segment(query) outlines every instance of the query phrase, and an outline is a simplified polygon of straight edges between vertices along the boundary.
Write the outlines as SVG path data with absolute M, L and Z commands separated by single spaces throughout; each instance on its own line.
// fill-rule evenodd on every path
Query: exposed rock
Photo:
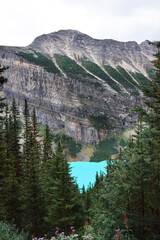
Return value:
M 142 74 L 148 77 L 146 68 L 151 66 L 150 62 L 153 58 L 154 48 L 147 43 L 146 41 L 140 44 L 133 42 L 120 42 L 113 40 L 97 40 L 90 37 L 77 31 L 69 30 L 65 31 L 61 31 L 37 37 L 32 44 L 24 48 L 6 47 L 0 46 L 0 63 L 10 68 L 4 73 L 8 79 L 8 83 L 4 87 L 4 91 L 9 101 L 14 97 L 22 109 L 24 104 L 24 99 L 27 99 L 31 110 L 34 105 L 38 114 L 38 119 L 43 123 L 47 123 L 55 130 L 64 129 L 67 135 L 71 136 L 77 141 L 87 145 L 91 144 L 95 144 L 107 137 L 108 131 L 115 132 L 121 131 L 124 127 L 129 126 L 136 121 L 136 116 L 131 110 L 135 103 L 140 103 L 140 93 L 138 89 L 138 82 L 136 78 L 132 76 L 132 72 Z M 112 123 L 110 129 L 95 129 L 88 119 L 90 115 L 94 116 L 105 115 Z M 73 66 L 68 62 L 67 70 L 59 64 L 55 54 L 62 56 L 68 56 L 67 61 L 74 61 L 76 67 L 80 69 L 80 73 L 72 72 Z M 119 74 L 117 78 L 106 70 L 104 64 L 114 68 Z M 131 82 L 118 70 L 117 66 L 123 67 L 131 78 Z M 48 70 L 44 64 L 45 61 L 54 64 L 53 71 Z M 93 70 L 88 68 L 81 59 L 91 62 Z M 114 88 L 115 83 L 121 91 L 119 91 Z M 120 74 L 124 79 L 120 82 Z M 105 80 L 103 75 L 111 80 Z M 129 85 L 123 84 L 125 80 Z M 132 94 L 137 91 L 139 94 Z M 103 71 L 101 75 L 98 71 Z M 99 68 L 96 72 L 95 68 Z

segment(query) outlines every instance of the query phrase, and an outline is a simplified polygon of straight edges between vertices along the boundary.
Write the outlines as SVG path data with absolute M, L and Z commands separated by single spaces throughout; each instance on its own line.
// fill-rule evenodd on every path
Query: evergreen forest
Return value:
M 67 239 L 118 240 L 160 240 L 160 42 L 152 42 L 151 44 L 155 46 L 157 50 L 153 64 L 154 75 L 152 81 L 145 85 L 138 85 L 143 93 L 143 107 L 137 105 L 134 109 L 138 114 L 138 120 L 136 126 L 136 133 L 128 141 L 127 146 L 122 149 L 115 159 L 107 159 L 106 175 L 96 176 L 96 181 L 94 186 L 87 189 L 83 188 L 80 192 L 74 179 L 71 175 L 71 170 L 66 158 L 65 150 L 59 140 L 54 152 L 52 146 L 51 130 L 47 124 L 42 137 L 40 133 L 40 126 L 37 120 L 36 109 L 29 110 L 27 99 L 24 100 L 23 121 L 20 117 L 19 110 L 15 99 L 13 99 L 11 106 L 7 106 L 5 98 L 0 94 L 0 240 L 46 240 L 55 239 L 60 240 Z M 1 94 L 3 90 L 3 84 L 8 80 L 2 76 L 7 67 L 0 66 L 0 90 Z

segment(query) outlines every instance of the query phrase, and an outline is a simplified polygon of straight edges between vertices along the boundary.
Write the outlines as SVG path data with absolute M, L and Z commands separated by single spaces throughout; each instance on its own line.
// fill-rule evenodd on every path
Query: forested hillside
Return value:
M 87 189 L 83 188 L 81 193 L 71 176 L 69 165 L 66 159 L 65 151 L 60 140 L 57 144 L 56 151 L 53 153 L 50 129 L 46 124 L 43 136 L 40 136 L 39 125 L 35 108 L 30 113 L 27 100 L 25 99 L 24 104 L 23 119 L 20 120 L 18 107 L 14 98 L 11 107 L 7 106 L 2 94 L 0 100 L 0 240 L 8 239 L 17 240 L 42 239 L 55 239 L 59 240 L 68 239 L 78 239 L 109 240 L 113 239 L 126 240 L 159 240 L 160 238 L 160 163 L 160 118 L 160 41 L 151 43 L 157 50 L 154 62 L 154 75 L 152 80 L 145 86 L 140 86 L 143 96 L 144 107 L 136 105 L 134 111 L 138 113 L 138 121 L 136 125 L 136 133 L 129 139 L 126 147 L 119 153 L 115 159 L 107 158 L 106 176 L 96 176 L 96 182 L 94 187 Z M 6 67 L 0 67 L 0 74 L 1 94 L 4 82 L 8 80 L 1 74 L 6 71 Z

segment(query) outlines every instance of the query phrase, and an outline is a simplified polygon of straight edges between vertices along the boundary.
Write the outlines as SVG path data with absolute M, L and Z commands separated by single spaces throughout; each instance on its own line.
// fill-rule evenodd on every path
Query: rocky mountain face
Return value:
M 31 109 L 35 107 L 37 111 L 39 121 L 49 124 L 55 130 L 59 130 L 63 129 L 67 135 L 73 137 L 76 141 L 86 145 L 97 143 L 105 138 L 109 132 L 115 133 L 130 125 L 136 121 L 136 115 L 131 111 L 135 103 L 140 103 L 141 95 L 138 85 L 145 85 L 150 82 L 151 68 L 152 66 L 150 62 L 152 60 L 155 49 L 146 41 L 140 44 L 134 42 L 120 42 L 113 40 L 98 40 L 74 30 L 63 30 L 37 37 L 28 47 L 14 47 L 0 46 L 0 63 L 10 68 L 4 73 L 8 80 L 4 87 L 4 91 L 9 101 L 14 97 L 21 108 L 23 110 L 24 99 L 27 99 Z

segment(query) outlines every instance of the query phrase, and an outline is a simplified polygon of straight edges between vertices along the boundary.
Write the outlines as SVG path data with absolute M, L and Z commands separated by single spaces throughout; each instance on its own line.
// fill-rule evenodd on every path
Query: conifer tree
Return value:
M 33 134 L 36 138 L 39 137 L 39 124 L 37 120 L 37 117 L 35 108 L 33 108 L 32 120 L 32 124 Z
M 18 183 L 22 182 L 21 181 L 22 173 L 22 160 L 21 151 L 20 138 L 21 140 L 20 133 L 21 129 L 20 128 L 20 118 L 18 108 L 15 99 L 13 99 L 11 109 L 12 123 L 12 127 L 11 132 L 12 130 L 12 137 L 11 135 L 12 141 L 12 148 L 13 154 L 15 161 L 16 175 Z
M 52 143 L 50 130 L 48 125 L 46 123 L 45 128 L 43 143 L 43 162 L 45 163 L 48 161 L 46 160 L 51 160 L 53 157 Z
M 119 228 L 125 228 L 127 232 L 125 236 L 129 237 L 130 232 L 128 228 L 132 228 L 135 237 L 142 240 L 159 239 L 160 237 L 159 221 L 160 215 L 159 209 L 160 195 L 160 170 L 159 166 L 160 162 L 160 127 L 159 123 L 160 117 L 160 54 L 159 50 L 160 46 L 160 42 L 153 43 L 158 47 L 157 59 L 154 61 L 155 71 L 155 77 L 151 83 L 142 89 L 144 96 L 144 102 L 148 108 L 148 109 L 136 106 L 136 110 L 139 114 L 139 122 L 137 126 L 136 133 L 129 141 L 128 145 L 125 150 L 121 152 L 120 158 L 115 160 L 108 170 L 107 165 L 107 174 L 105 181 L 104 189 L 100 199 L 101 203 L 101 209 L 105 210 L 97 213 L 93 220 L 93 224 L 96 216 L 99 218 L 98 224 L 103 234 L 105 239 L 111 239 L 114 233 L 114 229 Z
M 153 62 L 155 75 L 151 83 L 145 87 L 141 88 L 143 92 L 144 96 L 144 103 L 148 108 L 147 112 L 145 108 L 136 107 L 136 111 L 138 112 L 141 119 L 147 126 L 145 142 L 145 146 L 144 161 L 149 165 L 148 182 L 148 188 L 152 190 L 148 194 L 150 199 L 148 199 L 147 206 L 149 214 L 146 220 L 145 226 L 146 232 L 149 236 L 151 238 L 155 239 L 160 237 L 160 231 L 158 223 L 160 216 L 159 204 L 160 200 L 160 167 L 159 169 L 160 161 L 160 123 L 159 125 L 160 119 L 160 42 L 154 42 L 150 44 L 152 44 L 157 48 L 157 52 L 155 55 L 155 59 Z
M 25 139 L 24 145 L 23 168 L 23 181 L 21 185 L 21 192 L 22 198 L 21 196 L 22 212 L 23 210 L 22 217 L 22 222 L 23 228 L 36 236 L 41 236 L 39 235 L 44 234 L 43 229 L 44 225 L 43 224 L 43 210 L 44 208 L 42 191 L 41 166 L 41 152 L 40 145 L 37 138 L 38 134 L 38 126 L 36 114 L 35 110 L 33 111 L 32 122 L 31 117 L 29 111 L 27 102 L 25 99 L 24 119 L 25 117 L 24 130 L 24 141 Z
M 6 214 L 6 220 L 10 222 L 17 222 L 18 216 L 18 190 L 19 186 L 18 181 L 16 174 L 17 167 L 16 165 L 16 161 L 14 155 L 13 144 L 14 140 L 13 135 L 13 123 L 11 115 L 9 115 L 8 134 L 8 141 L 6 144 L 7 151 L 6 160 L 6 165 L 7 169 L 5 176 L 5 185 L 4 183 L 5 191 L 5 196 L 3 196 L 5 200 Z
M 70 167 L 63 154 L 63 148 L 59 142 L 56 153 L 53 159 L 53 162 L 51 162 L 50 167 L 47 187 L 46 188 L 48 193 L 47 214 L 45 218 L 50 226 L 50 231 L 54 231 L 57 226 L 59 227 L 61 231 L 65 231 L 67 234 L 69 227 L 74 225 L 78 227 L 83 224 L 83 217 L 78 213 L 82 212 L 82 209 L 80 201 L 80 194 L 74 181 L 70 174 Z
M 29 111 L 27 99 L 25 99 L 24 110 L 23 114 L 24 116 L 24 132 L 23 136 L 24 134 L 23 140 L 24 138 L 23 150 L 23 154 L 26 161 L 27 161 L 27 160 L 29 157 L 30 153 L 30 149 L 29 138 L 31 131 L 31 117 Z

